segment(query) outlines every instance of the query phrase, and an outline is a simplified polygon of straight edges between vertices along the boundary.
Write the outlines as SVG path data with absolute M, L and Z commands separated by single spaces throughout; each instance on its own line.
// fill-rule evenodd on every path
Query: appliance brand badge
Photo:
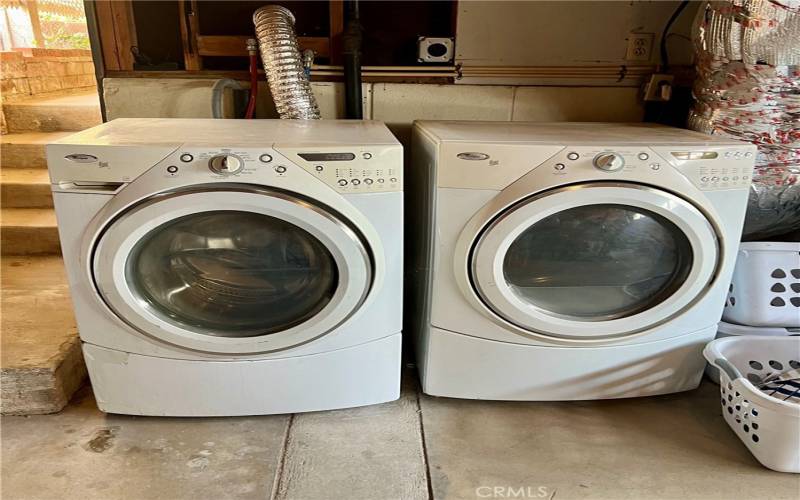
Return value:
M 487 154 L 478 152 L 462 152 L 457 155 L 458 159 L 467 160 L 480 161 L 489 159 L 491 157 Z
M 97 161 L 98 159 L 96 156 L 88 154 L 75 153 L 73 154 L 69 154 L 64 157 L 66 160 L 78 163 L 92 163 Z

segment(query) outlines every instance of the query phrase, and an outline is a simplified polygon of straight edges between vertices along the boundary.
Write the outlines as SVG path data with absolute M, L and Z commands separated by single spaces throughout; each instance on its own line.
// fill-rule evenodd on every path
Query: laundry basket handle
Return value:
M 727 374 L 731 381 L 742 377 L 742 376 L 738 369 L 731 363 L 726 359 L 722 358 L 718 358 L 713 362 L 716 366 Z

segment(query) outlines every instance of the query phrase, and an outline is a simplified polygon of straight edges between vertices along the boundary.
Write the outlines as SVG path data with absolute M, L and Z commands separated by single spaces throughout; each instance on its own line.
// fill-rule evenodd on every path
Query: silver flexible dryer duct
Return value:
M 304 70 L 303 59 L 299 49 L 294 27 L 295 18 L 289 10 L 277 5 L 268 5 L 255 11 L 253 18 L 263 64 L 272 96 L 281 119 L 319 119 L 321 114 Z

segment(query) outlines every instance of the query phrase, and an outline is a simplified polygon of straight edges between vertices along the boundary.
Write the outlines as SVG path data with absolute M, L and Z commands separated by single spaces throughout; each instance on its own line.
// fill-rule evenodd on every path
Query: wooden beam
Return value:
M 132 3 L 131 1 L 111 1 L 111 6 L 114 22 L 116 44 L 117 46 L 120 69 L 125 70 L 132 70 L 134 66 L 134 57 L 130 49 L 138 44 L 137 40 Z
M 99 0 L 94 2 L 100 40 L 105 68 L 109 70 L 132 70 L 134 59 L 130 49 L 137 44 L 134 23 L 131 1 L 119 1 Z
M 188 79 L 214 79 L 229 78 L 242 81 L 249 81 L 249 75 L 248 71 L 228 71 L 204 70 L 202 71 L 107 71 L 106 76 L 110 78 L 147 78 L 152 79 L 165 78 Z M 454 78 L 449 76 L 429 76 L 423 73 L 415 74 L 405 74 L 401 73 L 396 75 L 382 72 L 362 72 L 362 78 L 365 83 L 415 83 L 438 84 L 454 84 Z M 311 81 L 332 82 L 342 82 L 344 77 L 340 74 L 316 75 L 312 70 Z M 259 74 L 263 75 L 263 71 L 259 70 Z
M 98 31 L 102 52 L 104 65 L 107 70 L 113 71 L 117 71 L 121 70 L 114 31 L 114 15 L 113 17 L 111 2 L 102 0 L 93 2 L 97 21 Z
M 343 0 L 329 0 L 329 30 L 330 50 L 329 56 L 330 64 L 335 65 L 342 64 L 342 37 L 344 30 L 344 4 Z
M 196 0 L 179 0 L 179 8 L 180 26 L 182 41 L 185 67 L 187 71 L 197 71 L 202 69 L 202 63 L 201 56 L 198 49 L 199 29 L 199 23 L 197 11 L 197 4 Z
M 25 2 L 26 9 L 29 15 L 32 30 L 37 47 L 42 49 L 46 48 L 44 38 L 42 32 L 38 9 L 38 5 L 36 0 L 29 0 Z
M 246 40 L 254 36 L 208 36 L 202 35 L 196 37 L 197 45 L 197 53 L 200 56 L 247 56 Z M 298 41 L 301 51 L 308 49 L 312 49 L 318 55 L 324 57 L 328 57 L 330 53 L 330 42 L 328 38 L 322 37 L 298 37 Z

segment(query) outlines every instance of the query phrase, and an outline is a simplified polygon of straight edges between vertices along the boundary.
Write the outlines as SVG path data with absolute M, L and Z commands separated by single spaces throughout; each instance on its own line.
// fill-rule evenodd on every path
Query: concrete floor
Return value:
M 418 395 L 413 374 L 409 372 L 400 401 L 358 409 L 281 416 L 199 419 L 152 418 L 105 415 L 96 409 L 90 388 L 84 387 L 60 415 L 2 418 L 2 499 L 204 499 L 208 498 L 265 499 L 391 499 L 556 498 L 637 499 L 749 498 L 796 499 L 800 497 L 800 476 L 774 472 L 761 467 L 727 427 L 719 412 L 718 387 L 706 381 L 697 391 L 676 395 L 629 400 L 561 403 L 521 403 L 451 400 Z

